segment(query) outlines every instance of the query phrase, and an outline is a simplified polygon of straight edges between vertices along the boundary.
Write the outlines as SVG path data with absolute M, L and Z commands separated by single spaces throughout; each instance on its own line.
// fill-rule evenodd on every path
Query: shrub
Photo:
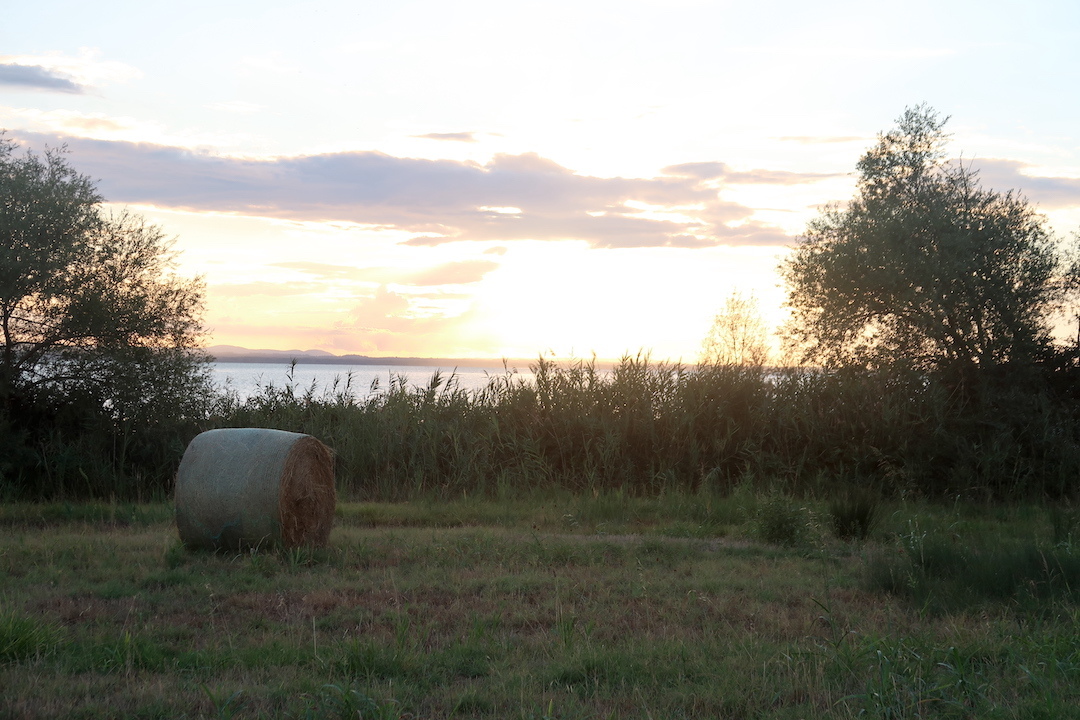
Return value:
M 829 503 L 828 509 L 833 533 L 838 539 L 853 540 L 864 540 L 868 538 L 880 519 L 880 496 L 866 488 L 849 488 L 838 493 Z
M 765 498 L 759 503 L 753 526 L 755 537 L 764 542 L 789 547 L 796 547 L 808 544 L 816 534 L 813 513 L 794 499 L 781 494 L 774 494 Z
M 1057 504 L 1050 507 L 1049 514 L 1052 530 L 1052 540 L 1055 545 L 1070 545 L 1074 541 L 1074 537 L 1080 523 L 1080 509 L 1069 502 L 1064 504 Z
M 1080 598 L 1080 558 L 1067 547 L 1042 547 L 1033 543 L 1012 543 L 1002 546 L 973 548 L 957 544 L 953 539 L 923 534 L 914 542 L 908 542 L 901 553 L 876 553 L 867 565 L 867 584 L 870 589 L 903 597 L 925 609 L 946 612 L 992 603 L 1004 603 L 1020 611 L 1047 612 L 1059 603 L 1076 603 Z

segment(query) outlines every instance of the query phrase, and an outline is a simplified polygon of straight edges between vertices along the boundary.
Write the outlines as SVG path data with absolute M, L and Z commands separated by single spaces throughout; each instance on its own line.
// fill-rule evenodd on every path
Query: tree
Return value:
M 75 425 L 108 424 L 123 436 L 167 419 L 197 412 L 191 405 L 207 398 L 206 358 L 196 350 L 202 338 L 203 281 L 175 274 L 175 253 L 162 231 L 133 213 L 109 214 L 93 182 L 70 167 L 64 149 L 47 149 L 41 156 L 31 151 L 19 152 L 16 144 L 0 135 L 0 359 L 0 419 L 17 430 L 55 431 L 59 416 L 77 415 Z
M 703 343 L 700 363 L 707 365 L 760 367 L 766 364 L 769 354 L 768 330 L 761 316 L 757 298 L 753 295 L 745 298 L 739 291 L 733 291 L 726 301 L 723 309 L 715 316 L 710 330 Z
M 788 288 L 788 305 L 793 313 L 786 331 L 802 350 L 804 360 L 825 365 L 885 366 L 902 360 L 921 370 L 957 370 L 962 372 L 1004 364 L 1029 362 L 1050 345 L 1050 317 L 1065 297 L 1064 257 L 1042 218 L 1020 194 L 982 189 L 970 164 L 946 160 L 944 120 L 926 105 L 906 110 L 895 129 L 878 137 L 878 143 L 859 160 L 857 193 L 846 208 L 831 205 L 809 224 L 802 239 L 780 269 Z

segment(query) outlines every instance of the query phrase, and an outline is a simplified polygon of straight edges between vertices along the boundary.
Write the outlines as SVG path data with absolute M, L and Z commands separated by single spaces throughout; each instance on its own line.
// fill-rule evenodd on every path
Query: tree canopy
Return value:
M 927 106 L 906 109 L 895 129 L 883 134 L 858 162 L 857 195 L 844 207 L 831 205 L 810 223 L 795 249 L 781 267 L 792 315 L 786 332 L 801 350 L 804 360 L 825 365 L 881 366 L 903 361 L 921 369 L 967 369 L 1029 361 L 1051 345 L 1051 316 L 1065 298 L 1065 259 L 1058 242 L 1047 229 L 1045 219 L 1019 193 L 982 188 L 971 164 L 947 159 L 945 121 Z
M 0 135 L 0 424 L 3 444 L 11 445 L 13 435 L 58 433 L 61 415 L 80 428 L 104 426 L 125 433 L 196 412 L 192 405 L 208 398 L 204 357 L 196 350 L 202 339 L 203 282 L 175 273 L 176 254 L 162 230 L 130 212 L 110 213 L 92 181 L 71 167 L 64 148 L 35 153 Z
M 173 271 L 176 257 L 162 231 L 134 214 L 107 214 L 93 182 L 69 166 L 64 150 L 49 149 L 42 156 L 29 151 L 19 155 L 15 143 L 0 137 L 0 331 L 3 335 L 3 354 L 0 360 L 0 396 L 7 400 L 68 379 L 73 365 L 82 366 L 92 352 L 127 353 L 135 349 L 191 349 L 201 339 L 202 281 L 178 277 Z

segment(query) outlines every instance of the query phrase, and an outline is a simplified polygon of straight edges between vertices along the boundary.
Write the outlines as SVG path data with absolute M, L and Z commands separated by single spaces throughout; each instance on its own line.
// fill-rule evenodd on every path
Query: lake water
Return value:
M 374 385 L 380 391 L 385 391 L 393 380 L 402 376 L 410 387 L 425 387 L 429 385 L 435 372 L 439 372 L 444 382 L 452 376 L 458 387 L 468 390 L 485 388 L 490 377 L 504 375 L 505 371 L 497 368 L 453 367 L 440 368 L 429 366 L 324 364 L 318 363 L 298 363 L 293 370 L 289 363 L 275 362 L 251 363 L 231 363 L 213 362 L 211 366 L 213 378 L 219 388 L 232 388 L 243 399 L 258 393 L 260 388 L 272 384 L 278 388 L 290 383 L 289 375 L 292 371 L 292 383 L 300 395 L 314 384 L 317 396 L 332 388 L 336 379 L 340 387 L 348 381 L 355 396 L 361 399 L 370 395 Z M 533 378 L 527 367 L 519 375 L 527 379 Z

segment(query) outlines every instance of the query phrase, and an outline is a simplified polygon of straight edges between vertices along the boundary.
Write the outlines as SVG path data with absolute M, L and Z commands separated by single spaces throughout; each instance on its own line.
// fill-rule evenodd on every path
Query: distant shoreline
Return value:
M 352 355 L 337 356 L 275 355 L 227 355 L 219 356 L 209 352 L 214 363 L 235 363 L 312 364 L 354 365 L 361 366 L 406 366 L 448 368 L 453 367 L 501 368 L 505 366 L 503 360 L 466 358 L 462 359 L 443 358 L 411 358 L 393 357 L 381 358 Z M 505 365 L 509 367 L 527 367 L 537 360 L 506 360 Z
M 356 354 L 338 355 L 319 350 L 287 350 L 253 349 L 230 345 L 215 345 L 203 349 L 215 363 L 325 364 L 361 366 L 403 366 L 444 368 L 467 367 L 490 369 L 500 369 L 504 367 L 526 369 L 538 360 L 512 359 L 471 358 L 374 357 Z
M 524 371 L 539 361 L 539 356 L 531 359 L 515 358 L 510 359 L 476 358 L 386 357 L 374 357 L 356 354 L 336 355 L 320 350 L 288 350 L 252 349 L 229 345 L 216 345 L 203 349 L 215 363 L 328 364 L 362 366 L 403 366 L 445 368 L 467 367 L 489 369 L 516 368 Z M 551 361 L 561 366 L 571 363 L 584 362 L 594 362 L 593 358 L 552 358 Z M 599 369 L 610 369 L 618 363 L 608 360 L 595 359 L 595 366 Z

